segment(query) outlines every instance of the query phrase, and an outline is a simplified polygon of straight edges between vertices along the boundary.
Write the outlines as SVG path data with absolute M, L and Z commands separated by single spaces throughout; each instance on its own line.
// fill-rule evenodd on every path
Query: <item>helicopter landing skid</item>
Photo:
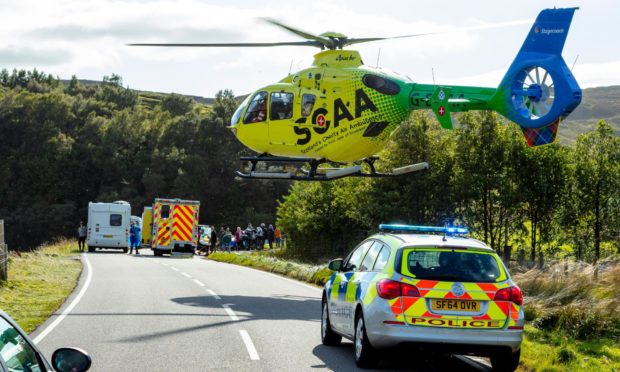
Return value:
M 338 168 L 319 168 L 320 164 L 330 163 L 324 159 L 275 157 L 262 155 L 257 157 L 241 157 L 240 160 L 245 161 L 249 161 L 251 165 L 250 171 L 246 173 L 239 171 L 236 172 L 237 176 L 246 179 L 276 179 L 306 181 L 328 181 L 348 177 L 372 177 L 377 178 L 396 177 L 420 171 L 428 170 L 429 166 L 427 162 L 423 162 L 409 165 L 393 169 L 392 172 L 386 173 L 377 172 L 373 163 L 379 158 L 375 157 L 364 159 L 363 162 L 370 168 L 370 172 L 365 172 L 360 164 Z M 300 166 L 293 171 L 274 172 L 272 171 L 257 171 L 257 162 L 303 163 L 308 164 L 310 169 L 305 169 Z

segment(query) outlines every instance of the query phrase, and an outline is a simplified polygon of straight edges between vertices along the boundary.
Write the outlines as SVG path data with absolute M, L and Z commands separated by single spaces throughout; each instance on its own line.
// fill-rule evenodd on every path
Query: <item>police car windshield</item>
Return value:
M 495 282 L 505 279 L 500 268 L 500 264 L 493 254 L 465 250 L 449 249 L 411 249 L 404 252 L 402 270 L 404 275 L 410 275 L 418 279 L 423 279 L 445 281 L 474 282 Z

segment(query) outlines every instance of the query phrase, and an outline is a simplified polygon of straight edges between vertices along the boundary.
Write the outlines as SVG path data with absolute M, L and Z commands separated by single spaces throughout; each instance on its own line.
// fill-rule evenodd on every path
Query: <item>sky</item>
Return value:
M 0 23 L 0 69 L 37 69 L 64 79 L 75 75 L 81 79 L 99 80 L 114 73 L 122 76 L 124 85 L 134 89 L 212 97 L 221 89 L 231 89 L 237 95 L 247 94 L 286 77 L 289 72 L 309 67 L 318 48 L 306 47 L 250 48 L 151 48 L 126 46 L 127 43 L 156 42 L 198 43 L 203 42 L 258 42 L 301 41 L 299 37 L 265 22 L 261 18 L 270 18 L 314 34 L 333 31 L 352 37 L 379 37 L 458 30 L 441 34 L 355 45 L 366 64 L 395 71 L 417 82 L 456 85 L 496 86 L 518 51 L 538 13 L 544 8 L 578 6 L 563 53 L 569 68 L 575 63 L 573 72 L 582 88 L 599 86 L 620 85 L 620 50 L 619 46 L 620 2 L 611 0 L 569 1 L 526 0 L 514 1 L 471 0 L 465 1 L 367 1 L 337 1 L 317 0 L 309 1 L 163 0 L 0 0 L 2 19 Z

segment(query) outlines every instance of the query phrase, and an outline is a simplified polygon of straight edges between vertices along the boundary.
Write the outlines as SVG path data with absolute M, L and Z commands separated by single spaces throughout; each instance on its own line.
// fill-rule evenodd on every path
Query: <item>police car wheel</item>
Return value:
M 355 326 L 354 349 L 355 362 L 358 367 L 363 368 L 373 367 L 376 363 L 376 358 L 374 350 L 368 341 L 363 314 L 360 312 L 357 316 Z
M 515 353 L 509 351 L 503 352 L 499 352 L 495 354 L 491 355 L 491 364 L 494 371 L 507 371 L 511 372 L 515 370 L 518 366 L 520 358 L 520 350 Z
M 333 331 L 331 325 L 329 318 L 328 307 L 327 301 L 323 301 L 322 313 L 321 322 L 321 339 L 323 344 L 329 346 L 333 346 L 341 344 L 342 337 Z

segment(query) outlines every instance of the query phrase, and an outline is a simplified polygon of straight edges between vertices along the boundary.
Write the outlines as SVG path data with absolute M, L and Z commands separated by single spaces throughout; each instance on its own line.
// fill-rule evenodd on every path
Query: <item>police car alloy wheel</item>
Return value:
M 360 313 L 357 318 L 356 324 L 356 328 L 354 340 L 355 356 L 355 361 L 357 366 L 361 368 L 372 367 L 376 361 L 373 349 L 368 340 L 365 327 L 364 318 L 362 314 Z

